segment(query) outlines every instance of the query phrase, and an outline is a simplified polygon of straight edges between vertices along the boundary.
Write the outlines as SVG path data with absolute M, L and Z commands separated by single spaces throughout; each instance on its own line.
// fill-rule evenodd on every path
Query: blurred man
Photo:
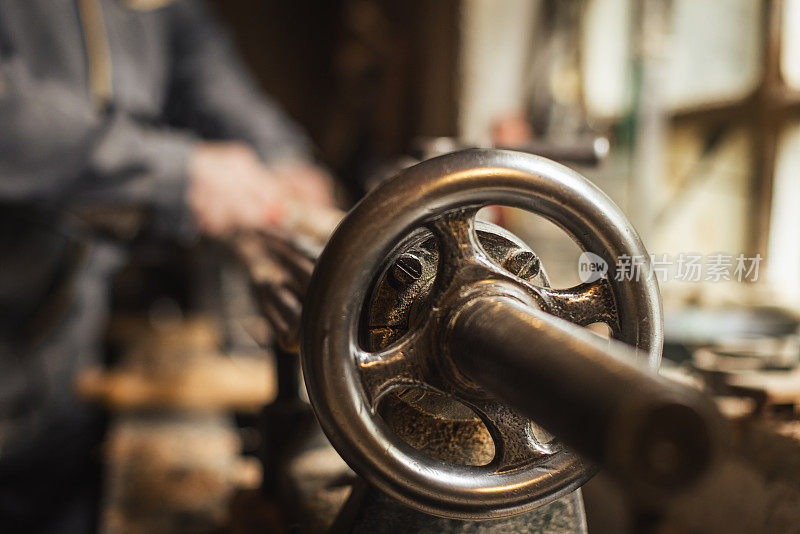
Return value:
M 72 215 L 85 209 L 116 210 L 135 208 L 148 213 L 153 231 L 183 239 L 199 231 L 214 235 L 282 223 L 289 202 L 331 203 L 330 182 L 310 161 L 308 140 L 269 99 L 260 94 L 208 14 L 198 3 L 187 0 L 0 0 L 0 530 L 87 532 L 93 521 L 82 476 L 97 438 L 95 417 L 74 397 L 74 379 L 80 368 L 96 362 L 106 310 L 108 278 L 124 257 L 120 245 Z

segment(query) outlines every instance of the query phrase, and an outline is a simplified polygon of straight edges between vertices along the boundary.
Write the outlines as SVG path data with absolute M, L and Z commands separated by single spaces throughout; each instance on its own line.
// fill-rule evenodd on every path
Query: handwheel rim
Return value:
M 394 247 L 410 232 L 441 214 L 460 207 L 497 204 L 521 208 L 549 219 L 574 238 L 583 249 L 599 255 L 611 266 L 623 254 L 649 259 L 640 239 L 621 211 L 603 192 L 569 168 L 534 155 L 498 150 L 468 150 L 431 159 L 407 170 L 378 188 L 354 208 L 334 233 L 318 261 L 303 312 L 302 362 L 308 393 L 320 424 L 336 449 L 354 470 L 387 493 L 417 509 L 445 517 L 480 519 L 503 517 L 541 506 L 579 487 L 594 473 L 594 467 L 567 450 L 512 472 L 496 474 L 484 468 L 445 465 L 420 454 L 392 433 L 366 402 L 353 358 L 357 347 L 359 320 L 370 286 Z M 638 319 L 623 322 L 620 338 L 645 352 L 650 368 L 658 368 L 663 337 L 661 310 L 656 281 L 649 277 L 611 282 L 619 315 Z

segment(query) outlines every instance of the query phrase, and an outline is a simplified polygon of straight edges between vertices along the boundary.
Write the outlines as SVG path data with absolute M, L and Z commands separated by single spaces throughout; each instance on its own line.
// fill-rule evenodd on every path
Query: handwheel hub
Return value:
M 504 296 L 538 308 L 536 300 L 522 287 L 497 274 L 497 270 L 505 266 L 523 264 L 525 277 L 520 280 L 538 286 L 549 287 L 549 281 L 534 252 L 521 240 L 503 228 L 487 222 L 477 221 L 476 234 L 481 248 L 495 265 L 489 268 L 478 264 L 468 265 L 455 275 L 449 286 L 439 293 L 437 302 L 430 302 L 439 260 L 435 237 L 428 232 L 421 232 L 415 239 L 393 254 L 394 259 L 377 281 L 365 310 L 365 316 L 360 330 L 367 349 L 374 351 L 383 350 L 413 330 L 422 330 L 425 338 L 420 345 L 424 348 L 417 356 L 434 375 L 438 388 L 442 393 L 473 397 L 487 397 L 486 390 L 463 374 L 451 359 L 445 343 L 447 329 L 455 310 L 478 296 Z M 409 399 L 415 398 L 406 390 L 403 397 Z M 535 270 L 529 267 L 535 263 Z

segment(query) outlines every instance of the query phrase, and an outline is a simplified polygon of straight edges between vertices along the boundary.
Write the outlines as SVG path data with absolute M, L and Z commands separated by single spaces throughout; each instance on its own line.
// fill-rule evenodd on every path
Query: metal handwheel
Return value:
M 485 205 L 513 206 L 541 215 L 566 231 L 584 250 L 598 255 L 612 266 L 621 255 L 648 257 L 640 239 L 619 208 L 595 186 L 567 167 L 533 155 L 497 150 L 468 150 L 428 160 L 385 182 L 355 207 L 337 229 L 317 263 L 303 312 L 302 361 L 309 396 L 322 427 L 336 449 L 355 471 L 387 493 L 413 507 L 432 514 L 463 519 L 497 518 L 529 510 L 558 498 L 582 485 L 595 472 L 592 465 L 542 432 L 527 419 L 468 379 L 447 352 L 453 312 L 471 299 L 495 295 L 534 307 L 582 326 L 598 322 L 608 323 L 613 337 L 637 348 L 651 370 L 659 367 L 662 342 L 662 317 L 656 282 L 646 276 L 618 281 L 612 276 L 564 290 L 550 289 L 542 269 L 509 269 L 515 260 L 490 251 L 492 238 L 507 243 L 497 249 L 504 253 L 525 251 L 527 261 L 534 256 L 505 232 L 475 223 L 476 212 Z M 377 408 L 389 392 L 418 387 L 458 401 L 475 412 L 485 424 L 494 442 L 495 457 L 486 465 L 455 465 L 424 455 L 391 430 Z M 404 327 L 376 344 L 363 332 L 370 327 L 369 317 L 390 272 L 399 268 L 411 278 L 414 298 L 402 305 Z M 435 268 L 426 278 L 423 264 L 401 259 L 409 248 L 426 243 Z

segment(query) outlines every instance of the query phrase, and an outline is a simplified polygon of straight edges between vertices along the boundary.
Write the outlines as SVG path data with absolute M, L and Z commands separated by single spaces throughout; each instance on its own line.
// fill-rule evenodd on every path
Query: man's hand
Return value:
M 300 201 L 314 206 L 331 207 L 335 206 L 333 181 L 326 171 L 312 164 L 300 161 L 293 161 L 272 166 L 269 168 L 281 183 Z
M 326 172 L 311 164 L 299 161 L 266 167 L 249 146 L 238 143 L 204 143 L 197 146 L 190 162 L 190 184 L 188 192 L 188 202 L 200 230 L 210 235 L 222 236 L 243 230 L 263 230 L 277 227 L 326 238 L 342 217 L 342 213 L 335 207 L 332 180 Z
M 202 143 L 197 146 L 190 160 L 190 182 L 187 200 L 200 230 L 211 235 L 223 235 L 235 230 L 264 228 L 280 224 L 286 215 L 288 190 L 259 160 L 255 152 L 246 145 L 238 143 Z

